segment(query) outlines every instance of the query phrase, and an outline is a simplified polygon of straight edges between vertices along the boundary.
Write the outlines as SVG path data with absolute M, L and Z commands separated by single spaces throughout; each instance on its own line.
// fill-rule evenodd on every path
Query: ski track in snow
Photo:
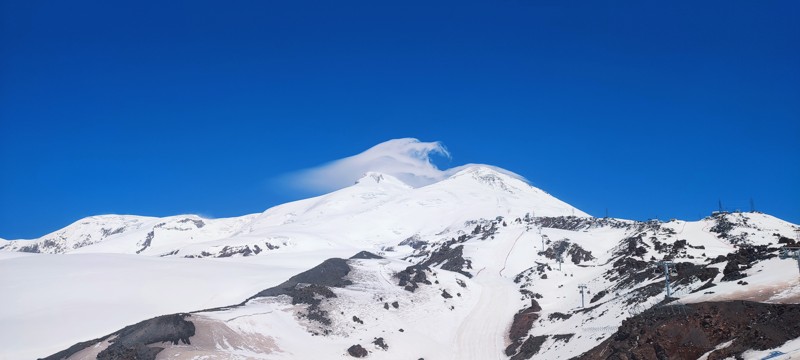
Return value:
M 510 311 L 515 312 L 518 306 L 517 301 L 518 291 L 511 280 L 502 276 L 502 272 L 506 267 L 508 256 L 524 232 L 512 239 L 500 240 L 508 244 L 502 244 L 504 256 L 494 258 L 500 258 L 504 259 L 503 263 L 492 264 L 483 269 L 472 279 L 481 286 L 480 299 L 458 328 L 456 340 L 453 349 L 451 359 L 456 360 L 482 360 L 507 358 L 504 354 L 504 349 L 507 345 L 506 334 L 513 314 L 506 314 Z M 504 238 L 499 236 L 498 240 Z
M 519 240 L 525 233 L 525 231 L 523 231 L 520 235 L 516 237 L 511 247 L 507 253 L 504 260 L 503 267 L 501 270 L 500 268 L 499 275 L 503 276 L 502 272 L 506 269 L 511 252 L 516 245 Z

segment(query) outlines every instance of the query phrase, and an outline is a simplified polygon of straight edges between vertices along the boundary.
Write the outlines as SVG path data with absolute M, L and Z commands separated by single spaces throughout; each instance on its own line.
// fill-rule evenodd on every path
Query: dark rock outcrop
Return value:
M 673 306 L 660 306 L 646 311 L 624 321 L 617 332 L 593 349 L 577 358 L 580 359 L 680 359 L 697 358 L 709 351 L 713 351 L 708 358 L 714 360 L 740 356 L 745 351 L 750 349 L 763 350 L 774 348 L 789 340 L 800 337 L 800 304 L 771 304 L 742 301 L 712 302 Z M 714 350 L 719 344 L 732 341 L 730 345 L 721 349 Z
M 307 318 L 329 326 L 331 322 L 326 311 L 320 309 L 321 299 L 337 297 L 330 287 L 340 288 L 353 284 L 346 277 L 351 269 L 345 259 L 331 258 L 311 269 L 292 277 L 280 285 L 262 291 L 245 301 L 241 305 L 252 299 L 263 297 L 271 297 L 285 295 L 292 297 L 292 304 L 309 304 Z
M 136 251 L 136 254 L 139 254 L 151 246 L 154 235 L 155 237 L 154 231 L 150 231 L 146 236 L 146 237 L 142 244 L 142 248 Z
M 584 249 L 577 244 L 573 243 L 568 239 L 561 239 L 553 242 L 545 251 L 539 253 L 552 260 L 557 260 L 560 258 L 564 260 L 568 259 L 576 265 L 586 261 L 590 261 L 595 259 L 591 252 Z
M 512 360 L 523 360 L 530 359 L 537 353 L 538 353 L 545 341 L 547 340 L 548 336 L 541 335 L 543 336 L 529 336 L 522 344 L 519 348 L 519 352 L 509 358 Z
M 722 281 L 735 281 L 747 276 L 741 270 L 749 269 L 755 262 L 772 258 L 776 256 L 773 252 L 777 251 L 777 249 L 762 245 L 756 246 L 745 246 L 741 247 L 734 252 L 728 254 L 724 257 L 717 257 L 711 264 L 727 260 L 728 262 L 724 268 Z
M 188 223 L 190 222 L 194 224 L 197 229 L 202 228 L 206 225 L 204 221 L 200 220 L 197 220 L 186 218 L 185 219 L 179 220 L 178 223 Z
M 595 302 L 601 299 L 606 295 L 608 294 L 608 291 L 606 290 L 602 290 L 598 292 L 591 298 L 590 303 L 590 304 Z
M 566 343 L 567 343 L 576 335 L 573 333 L 569 333 L 571 334 L 561 334 L 553 335 L 553 339 L 556 341 L 562 341 Z
M 367 251 L 362 251 L 350 257 L 349 259 L 384 259 L 384 257 L 377 255 Z
M 548 320 L 552 321 L 559 320 L 565 320 L 571 318 L 572 314 L 567 314 L 559 312 L 555 312 L 548 315 Z
M 411 247 L 416 250 L 417 250 L 428 244 L 427 242 L 421 239 L 419 235 L 415 235 L 413 236 L 408 238 L 398 243 L 398 246 L 402 246 L 406 245 Z
M 511 340 L 511 344 L 505 349 L 505 355 L 510 356 L 517 354 L 518 349 L 522 352 L 521 348 L 519 347 L 525 343 L 523 341 L 532 327 L 534 322 L 540 317 L 539 313 L 542 309 L 536 300 L 531 300 L 531 306 L 522 310 L 515 315 L 509 332 L 509 336 Z
M 560 216 L 556 217 L 545 217 L 525 218 L 526 222 L 547 228 L 575 231 L 606 227 L 611 228 L 630 228 L 641 223 L 630 223 L 611 218 L 590 218 L 571 216 Z
M 433 284 L 427 279 L 427 272 L 431 271 L 427 266 L 419 265 L 414 265 L 408 267 L 404 270 L 395 274 L 395 277 L 399 279 L 399 286 L 404 287 L 405 291 L 414 292 L 419 286 L 419 284 L 425 284 L 429 285 Z
M 715 221 L 715 225 L 708 230 L 711 232 L 717 233 L 720 238 L 729 238 L 729 232 L 733 229 L 736 224 L 732 222 L 728 219 L 727 214 L 720 212 L 721 213 L 714 214 L 713 217 Z
M 113 337 L 109 346 L 98 354 L 97 360 L 154 360 L 157 354 L 162 351 L 162 347 L 148 345 L 165 342 L 170 342 L 176 345 L 180 343 L 190 344 L 189 338 L 195 335 L 195 327 L 193 323 L 184 319 L 190 314 L 174 314 L 156 317 L 124 328 L 119 331 L 101 338 L 77 344 L 65 350 L 45 358 L 45 360 L 58 360 L 67 358 L 82 350 Z
M 432 253 L 428 259 L 419 264 L 423 266 L 439 266 L 441 269 L 460 273 L 470 278 L 473 276 L 464 269 L 472 269 L 471 261 L 463 258 L 463 244 L 452 248 L 449 242 L 444 244 L 438 249 Z
M 313 286 L 318 288 L 335 287 L 341 288 L 352 284 L 353 283 L 345 278 L 351 269 L 346 260 L 337 258 L 331 258 L 311 269 L 294 276 L 285 282 L 277 286 L 259 292 L 248 300 L 260 297 L 266 297 L 282 295 L 286 295 L 293 296 L 294 292 L 298 289 L 298 285 L 306 285 L 299 288 Z

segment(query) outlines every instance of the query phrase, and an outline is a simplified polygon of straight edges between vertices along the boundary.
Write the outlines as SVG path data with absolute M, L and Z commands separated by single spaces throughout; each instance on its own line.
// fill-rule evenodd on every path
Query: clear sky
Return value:
M 585 2 L 548 0 L 460 1 L 54 1 L 0 0 L 0 238 L 36 238 L 88 215 L 111 213 L 163 216 L 189 212 L 216 217 L 243 215 L 315 193 L 279 185 L 278 177 L 358 153 L 390 139 L 413 137 L 425 142 L 441 141 L 452 156 L 435 159 L 442 169 L 469 163 L 493 164 L 519 174 L 555 196 L 591 214 L 637 219 L 662 218 L 696 219 L 715 210 L 720 199 L 725 207 L 749 210 L 751 197 L 757 209 L 800 224 L 800 1 L 645 1 Z

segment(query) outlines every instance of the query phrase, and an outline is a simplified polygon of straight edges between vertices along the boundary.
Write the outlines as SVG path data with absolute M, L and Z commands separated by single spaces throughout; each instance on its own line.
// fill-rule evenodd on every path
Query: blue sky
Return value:
M 386 140 L 409 137 L 444 143 L 452 157 L 435 159 L 441 169 L 469 163 L 489 163 L 516 172 L 555 196 L 593 214 L 638 219 L 654 217 L 696 219 L 715 209 L 720 198 L 727 207 L 748 210 L 751 197 L 757 209 L 800 224 L 800 2 L 711 1 L 582 3 L 567 1 L 352 1 L 340 2 L 294 1 L 57 2 L 0 0 L 0 238 L 38 237 L 90 214 L 116 213 L 161 216 L 192 212 L 215 217 L 242 215 L 314 193 L 277 185 L 275 178 L 359 153 Z

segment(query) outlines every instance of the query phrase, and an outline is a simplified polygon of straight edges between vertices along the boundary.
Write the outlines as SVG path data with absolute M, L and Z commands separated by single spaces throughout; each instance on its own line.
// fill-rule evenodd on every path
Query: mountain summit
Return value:
M 393 176 L 377 172 L 366 172 L 363 177 L 356 181 L 356 185 L 372 185 L 379 184 L 383 185 L 396 186 L 411 189 L 412 187 L 406 184 L 400 180 Z

